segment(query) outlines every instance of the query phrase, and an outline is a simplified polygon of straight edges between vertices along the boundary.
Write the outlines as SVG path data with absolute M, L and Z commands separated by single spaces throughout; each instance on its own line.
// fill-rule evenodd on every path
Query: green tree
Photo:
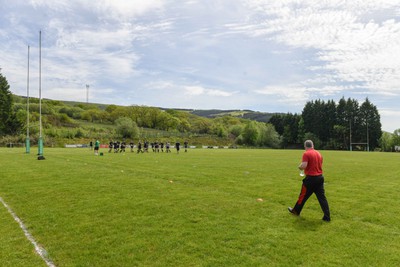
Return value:
M 400 146 L 400 129 L 398 129 L 394 131 L 392 137 L 392 144 L 393 148 L 395 146 Z
M 277 114 L 273 115 L 269 121 L 275 128 L 276 132 L 281 136 L 281 141 L 284 148 L 290 145 L 297 144 L 299 141 L 299 137 L 304 136 L 304 120 L 301 115 L 296 114 L 288 113 L 286 114 Z M 298 132 L 301 131 L 301 135 L 300 132 Z M 300 123 L 301 120 L 301 125 Z
M 107 112 L 111 114 L 116 108 L 117 110 L 117 106 L 113 104 L 112 105 L 108 105 L 105 110 Z
M 280 145 L 280 140 L 279 135 L 276 131 L 273 125 L 269 123 L 260 123 L 258 124 L 259 128 L 259 145 L 261 146 L 265 146 L 273 148 L 278 148 Z
M 175 129 L 176 129 L 181 132 L 187 132 L 191 131 L 191 126 L 188 120 L 189 119 L 184 118 L 178 119 L 180 118 L 175 118 L 175 121 L 176 119 L 178 123 Z
M 243 128 L 243 126 L 239 124 L 238 125 L 234 125 L 230 127 L 229 132 L 233 137 L 233 138 L 237 138 L 238 137 L 242 134 Z
M 21 126 L 13 109 L 13 100 L 12 95 L 9 89 L 10 87 L 6 78 L 0 73 L 0 135 L 8 135 L 8 134 L 12 135 L 16 134 L 21 130 Z
M 270 124 L 274 125 L 275 129 L 278 133 L 279 135 L 283 135 L 284 131 L 284 115 L 280 114 L 275 114 L 270 118 L 269 123 L 272 123 Z
M 336 118 L 336 104 L 332 101 L 326 102 L 319 100 L 307 102 L 303 110 L 302 115 L 304 122 L 304 128 L 305 132 L 309 132 L 314 134 L 320 140 L 323 142 L 327 142 L 332 136 Z
M 314 144 L 315 148 L 320 149 L 322 147 L 322 143 L 320 139 L 315 134 L 308 132 L 306 133 L 305 134 L 304 139 L 307 140 L 312 140 Z
M 297 139 L 299 143 L 303 143 L 305 141 L 304 138 L 305 134 L 304 121 L 302 117 L 300 117 L 300 119 L 298 123 L 298 134 Z
M 99 109 L 95 108 L 91 108 L 93 109 L 89 109 L 83 112 L 82 111 L 81 118 L 84 120 L 86 120 L 90 122 L 95 122 L 97 121 L 102 122 L 103 118 L 103 116 L 102 116 L 104 112 Z
M 344 150 L 348 150 L 350 141 L 349 139 L 350 135 L 350 128 L 351 118 L 349 113 L 348 115 L 347 103 L 344 97 L 342 97 L 339 101 L 336 108 L 336 124 L 334 127 L 334 136 L 340 148 Z
M 345 111 L 349 125 L 349 143 L 355 143 L 360 142 L 361 136 L 360 124 L 359 119 L 359 104 L 357 100 L 351 99 L 349 98 L 346 102 L 346 106 Z
M 226 137 L 228 136 L 228 132 L 227 131 L 222 123 L 214 123 L 211 130 L 212 134 L 217 135 L 219 137 Z
M 155 129 L 160 129 L 160 125 L 162 124 L 163 118 L 162 113 L 163 113 L 160 109 L 152 107 L 150 108 L 148 108 L 148 113 L 149 123 L 150 121 L 149 127 Z
M 337 142 L 337 146 L 336 149 L 347 150 L 348 150 L 348 130 L 345 126 L 341 125 L 335 125 L 334 128 L 334 136 L 333 134 L 336 144 Z
M 392 134 L 391 134 L 387 132 L 383 132 L 383 133 L 379 141 L 379 144 L 382 151 L 388 152 L 392 151 L 393 145 L 393 141 Z
M 123 138 L 137 138 L 139 135 L 139 129 L 135 122 L 131 119 L 127 117 L 120 117 L 122 118 L 118 118 L 115 122 L 116 126 L 116 132 Z
M 328 141 L 333 139 L 334 135 L 334 127 L 337 123 L 336 104 L 333 100 L 330 100 L 324 104 L 323 111 L 323 116 L 324 126 L 322 130 L 323 135 L 321 137 L 322 140 Z
M 379 140 L 382 134 L 381 126 L 380 117 L 379 113 L 376 107 L 370 102 L 368 98 L 367 98 L 360 107 L 360 118 L 359 120 L 361 125 L 360 126 L 361 132 L 365 132 L 365 139 L 369 146 L 370 150 L 374 150 L 379 144 Z
M 282 136 L 282 141 L 284 144 L 284 146 L 291 144 L 296 144 L 298 141 L 298 131 L 299 123 L 301 116 L 300 116 L 296 114 L 289 113 L 284 116 L 283 122 L 284 126 L 284 130 Z
M 198 133 L 203 134 L 207 134 L 211 132 L 211 130 L 212 124 L 210 119 L 204 118 L 199 118 L 190 122 L 192 131 Z
M 128 111 L 126 107 L 124 107 L 118 106 L 114 108 L 113 105 L 111 105 L 107 107 L 106 110 L 108 113 L 107 109 L 112 110 L 109 116 L 111 122 L 115 122 L 118 118 L 125 117 L 129 117 Z
M 250 121 L 244 127 L 242 135 L 243 139 L 242 139 L 244 144 L 248 145 L 253 146 L 257 145 L 257 141 L 259 137 L 259 134 L 257 124 L 255 121 Z

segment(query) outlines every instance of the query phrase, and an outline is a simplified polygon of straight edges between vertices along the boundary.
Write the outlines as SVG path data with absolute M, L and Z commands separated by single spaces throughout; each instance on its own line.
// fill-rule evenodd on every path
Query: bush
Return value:
M 137 138 L 139 135 L 139 129 L 136 124 L 132 119 L 125 117 L 121 117 L 115 121 L 116 127 L 116 132 L 123 138 Z
M 303 143 L 306 140 L 312 140 L 314 144 L 314 147 L 317 149 L 321 149 L 322 143 L 320 139 L 314 134 L 309 132 L 307 132 L 306 134 L 305 132 Z

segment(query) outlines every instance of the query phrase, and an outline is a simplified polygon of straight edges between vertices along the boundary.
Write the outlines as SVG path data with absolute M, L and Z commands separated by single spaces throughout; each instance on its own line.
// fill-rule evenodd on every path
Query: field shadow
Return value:
M 296 217 L 293 222 L 293 226 L 298 230 L 307 231 L 318 231 L 324 224 L 328 224 L 320 219 L 317 219 L 313 218 L 313 219 L 301 217 Z

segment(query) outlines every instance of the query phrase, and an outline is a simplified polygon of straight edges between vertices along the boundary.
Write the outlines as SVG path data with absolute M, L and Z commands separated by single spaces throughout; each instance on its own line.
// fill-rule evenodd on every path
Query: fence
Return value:
M 6 147 L 10 148 L 19 147 L 25 147 L 25 143 L 19 143 L 7 142 L 3 142 L 5 143 L 0 143 L 0 147 Z

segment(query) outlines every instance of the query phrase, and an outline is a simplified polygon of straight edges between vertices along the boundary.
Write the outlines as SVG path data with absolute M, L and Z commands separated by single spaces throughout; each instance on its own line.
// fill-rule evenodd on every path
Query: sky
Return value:
M 40 86 L 42 98 L 121 105 L 141 105 L 168 108 L 213 109 L 247 109 L 264 112 L 300 113 L 307 102 L 318 99 L 339 101 L 342 97 L 356 99 L 360 105 L 368 98 L 378 109 L 381 118 L 382 130 L 390 132 L 400 128 L 400 0 L 394 0 L 158 0 L 0 0 L 0 72 L 7 78 L 12 93 L 25 96 L 28 92 L 28 45 L 29 49 L 29 96 L 38 97 Z M 39 77 L 39 32 L 41 32 L 41 81 Z

